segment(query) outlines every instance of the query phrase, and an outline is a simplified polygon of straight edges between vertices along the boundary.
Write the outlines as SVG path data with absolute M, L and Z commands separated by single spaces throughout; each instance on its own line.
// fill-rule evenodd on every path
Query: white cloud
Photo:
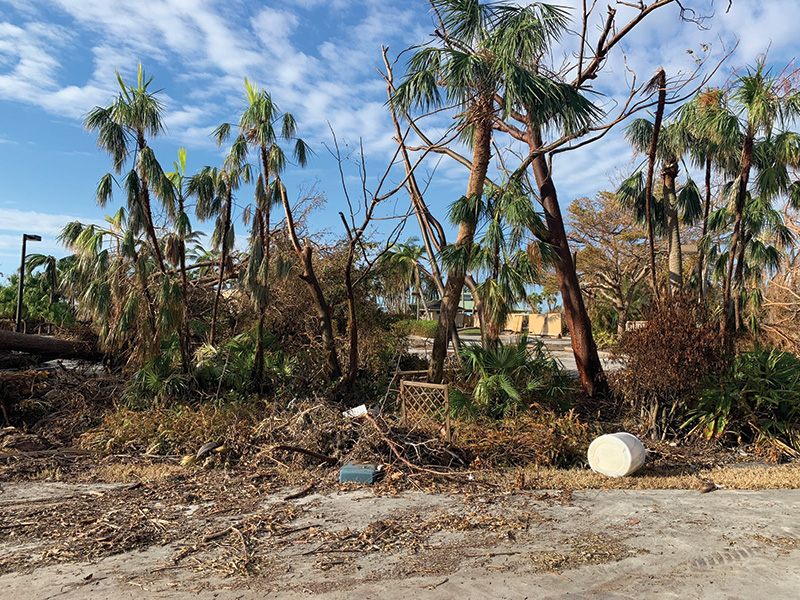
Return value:
M 243 104 L 243 79 L 245 75 L 270 92 L 280 107 L 295 114 L 301 136 L 319 149 L 322 141 L 330 141 L 329 121 L 341 140 L 356 144 L 361 137 L 373 164 L 389 158 L 394 151 L 393 130 L 386 109 L 384 84 L 374 67 L 383 68 L 380 45 L 392 44 L 391 57 L 411 44 L 424 42 L 433 31 L 427 2 L 396 0 L 295 0 L 291 1 L 215 0 L 0 0 L 9 9 L 0 26 L 0 99 L 35 106 L 59 116 L 79 118 L 95 105 L 107 103 L 116 93 L 115 69 L 129 81 L 139 60 L 155 78 L 154 87 L 165 89 L 167 139 L 191 148 L 214 149 L 209 134 L 221 121 L 234 121 Z M 695 67 L 688 50 L 698 51 L 701 43 L 709 44 L 716 57 L 738 37 L 741 45 L 716 80 L 719 84 L 729 76 L 731 67 L 751 63 L 772 42 L 771 60 L 786 62 L 796 49 L 794 26 L 800 16 L 800 7 L 795 0 L 772 0 L 768 2 L 734 2 L 728 14 L 725 1 L 693 0 L 701 13 L 717 12 L 709 32 L 680 21 L 676 4 L 658 10 L 627 36 L 623 44 L 613 52 L 593 87 L 604 93 L 611 104 L 629 89 L 630 75 L 626 67 L 635 71 L 641 84 L 661 65 L 672 75 Z M 565 153 L 555 159 L 556 183 L 565 195 L 589 195 L 609 186 L 608 175 L 621 160 L 628 161 L 630 154 L 618 132 L 581 151 Z M 465 170 L 446 158 L 436 176 L 448 187 L 464 192 Z M 599 2 L 588 32 L 596 38 L 608 4 Z M 449 115 L 440 115 L 424 125 L 432 132 L 449 125 Z M 618 24 L 626 22 L 637 9 L 616 3 Z M 575 52 L 575 42 L 570 40 L 556 52 L 558 60 Z M 78 79 L 70 68 L 75 55 L 82 61 L 83 74 Z M 582 0 L 559 0 L 556 4 L 580 7 Z M 439 157 L 432 157 L 426 168 L 431 169 Z M 401 63 L 395 68 L 398 79 L 402 73 Z M 0 135 L 0 144 L 14 143 Z
M 27 233 L 56 236 L 68 222 L 79 220 L 83 222 L 93 222 L 92 219 L 63 214 L 53 214 L 2 207 L 0 207 L 0 231 Z

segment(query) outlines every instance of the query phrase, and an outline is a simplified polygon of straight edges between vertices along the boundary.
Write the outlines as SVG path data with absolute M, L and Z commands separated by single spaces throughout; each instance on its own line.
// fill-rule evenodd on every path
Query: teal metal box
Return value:
M 350 482 L 366 483 L 370 484 L 374 483 L 380 472 L 377 465 L 371 464 L 346 463 L 340 470 L 339 477 L 339 483 Z

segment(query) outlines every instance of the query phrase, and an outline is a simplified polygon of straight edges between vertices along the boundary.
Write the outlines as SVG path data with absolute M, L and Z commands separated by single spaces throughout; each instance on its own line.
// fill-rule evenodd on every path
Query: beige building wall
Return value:
M 523 329 L 524 320 L 526 316 L 525 314 L 511 314 L 508 318 L 505 324 L 505 329 L 509 330 L 513 333 L 522 333 Z
M 546 336 L 557 337 L 561 335 L 562 329 L 562 317 L 561 313 L 550 313 L 546 314 L 530 314 L 529 319 L 528 330 L 530 335 L 541 336 Z

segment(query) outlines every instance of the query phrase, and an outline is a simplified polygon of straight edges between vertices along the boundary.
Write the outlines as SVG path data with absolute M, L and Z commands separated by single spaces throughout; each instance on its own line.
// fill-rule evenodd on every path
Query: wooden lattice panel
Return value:
M 445 439 L 450 442 L 450 421 L 449 386 L 442 384 L 433 384 L 421 382 L 402 380 L 401 384 L 400 393 L 403 421 L 410 427 L 432 427 L 437 430 L 444 426 Z

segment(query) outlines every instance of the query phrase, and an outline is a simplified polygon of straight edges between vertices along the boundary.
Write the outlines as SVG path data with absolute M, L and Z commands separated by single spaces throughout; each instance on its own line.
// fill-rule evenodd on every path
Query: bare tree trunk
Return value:
M 303 273 L 299 276 L 307 285 L 313 298 L 322 333 L 322 340 L 328 374 L 331 381 L 335 381 L 341 378 L 342 374 L 335 343 L 335 339 L 333 331 L 331 311 L 315 273 L 312 261 L 312 249 L 307 239 L 302 246 L 297 236 L 291 209 L 284 186 L 280 182 L 276 181 L 280 188 L 281 197 L 287 220 L 287 226 L 292 244 L 303 265 Z
M 571 337 L 572 347 L 583 390 L 588 396 L 593 397 L 607 391 L 607 382 L 592 334 L 591 323 L 584 303 L 580 284 L 570 250 L 556 191 L 545 155 L 540 155 L 534 158 L 532 165 L 539 192 L 539 196 L 545 211 L 545 217 L 548 230 L 548 242 L 554 246 L 558 258 L 555 268 L 563 303 L 566 323 Z M 541 147 L 542 141 L 538 128 L 533 127 L 532 151 Z
M 627 321 L 627 309 L 618 305 L 616 308 L 618 317 L 617 334 L 618 336 L 624 334 L 625 330 L 625 326 Z
M 345 283 L 348 311 L 348 326 L 347 324 L 349 342 L 348 365 L 346 376 L 346 382 L 350 384 L 355 381 L 358 371 L 359 362 L 358 339 L 358 329 L 356 309 L 356 303 L 352 278 L 352 269 L 354 257 L 354 246 L 351 244 L 345 271 Z

